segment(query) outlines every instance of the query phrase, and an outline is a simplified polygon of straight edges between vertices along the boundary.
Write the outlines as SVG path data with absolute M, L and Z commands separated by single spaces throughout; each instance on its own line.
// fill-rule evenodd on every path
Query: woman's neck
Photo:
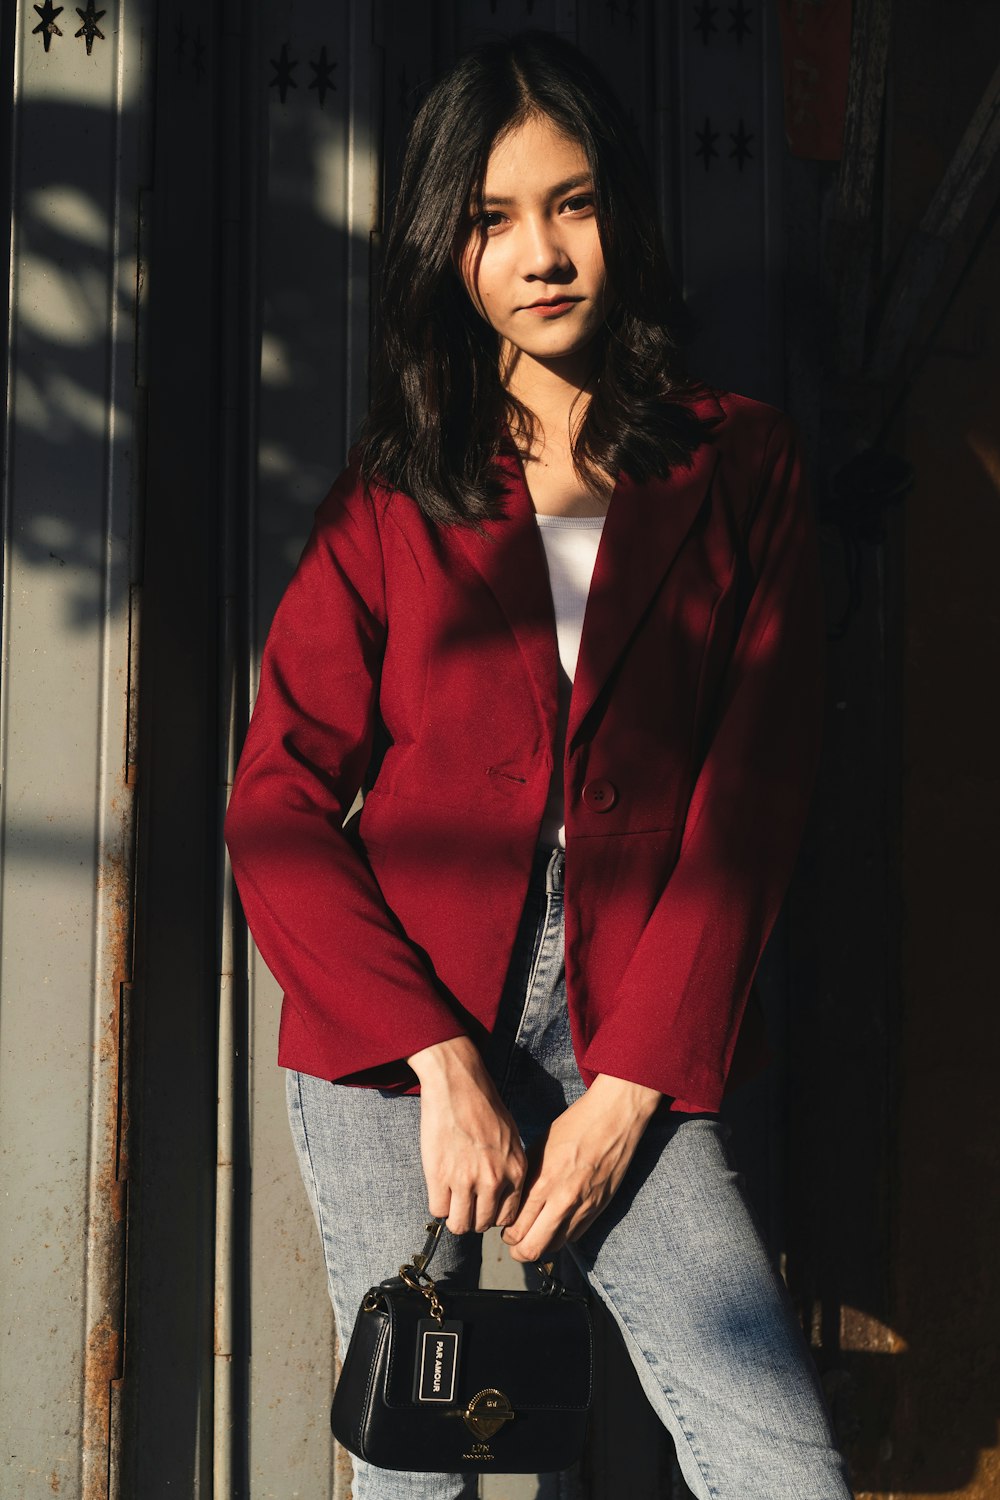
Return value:
M 581 421 L 588 405 L 596 374 L 593 357 L 587 349 L 558 360 L 544 362 L 507 347 L 500 358 L 503 383 L 511 395 L 530 411 L 537 422 L 555 434 L 567 432 Z
M 583 480 L 573 464 L 573 443 L 589 404 L 593 382 L 592 362 L 586 367 L 581 359 L 546 364 L 519 354 L 508 362 L 503 376 L 508 392 L 532 414 L 534 429 L 530 445 L 525 435 L 514 434 L 523 460 L 525 477 L 535 510 L 541 514 L 590 516 L 606 514 L 611 495 L 611 481 L 592 483 Z

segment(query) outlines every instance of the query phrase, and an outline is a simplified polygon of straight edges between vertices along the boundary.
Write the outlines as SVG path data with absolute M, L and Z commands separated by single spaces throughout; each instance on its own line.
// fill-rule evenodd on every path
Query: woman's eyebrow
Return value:
M 547 193 L 548 198 L 556 197 L 573 189 L 592 185 L 591 173 L 575 175 L 552 186 Z M 513 197 L 493 194 L 486 194 L 482 201 L 483 208 L 499 206 L 508 206 L 516 201 Z

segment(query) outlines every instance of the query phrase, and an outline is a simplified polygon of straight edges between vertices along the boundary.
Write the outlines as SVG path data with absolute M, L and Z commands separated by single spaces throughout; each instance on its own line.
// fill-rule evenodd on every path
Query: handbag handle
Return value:
M 443 1218 L 433 1220 L 427 1224 L 427 1238 L 422 1249 L 399 1268 L 399 1276 L 402 1282 L 412 1290 L 419 1292 L 428 1302 L 430 1314 L 440 1326 L 444 1323 L 445 1310 L 439 1298 L 437 1285 L 428 1273 L 428 1268 L 446 1223 Z M 547 1296 L 562 1296 L 566 1290 L 562 1282 L 553 1275 L 553 1262 L 536 1262 L 536 1268 L 541 1279 L 540 1292 Z M 365 1311 L 374 1311 L 378 1304 L 377 1288 L 366 1295 L 362 1305 Z
M 435 1285 L 427 1273 L 428 1267 L 438 1245 L 445 1222 L 445 1218 L 434 1218 L 426 1226 L 427 1237 L 421 1250 L 413 1256 L 410 1262 L 400 1268 L 400 1276 L 411 1286 L 415 1280 L 420 1291 L 426 1286 L 432 1291 Z M 566 1290 L 563 1284 L 554 1274 L 554 1261 L 538 1261 L 535 1266 L 541 1279 L 541 1289 L 545 1294 L 560 1295 Z M 407 1272 L 412 1273 L 412 1280 L 407 1276 Z

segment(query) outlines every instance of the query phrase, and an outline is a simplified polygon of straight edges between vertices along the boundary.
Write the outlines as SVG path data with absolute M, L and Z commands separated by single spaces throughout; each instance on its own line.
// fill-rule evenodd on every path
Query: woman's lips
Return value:
M 521 310 L 542 317 L 556 317 L 566 313 L 584 299 L 577 297 L 567 297 L 562 299 L 536 303 Z

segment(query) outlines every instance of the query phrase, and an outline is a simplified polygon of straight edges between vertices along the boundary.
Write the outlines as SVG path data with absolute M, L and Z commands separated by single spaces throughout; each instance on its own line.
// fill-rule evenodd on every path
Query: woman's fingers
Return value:
M 489 1162 L 484 1163 L 481 1174 L 474 1187 L 475 1206 L 473 1226 L 480 1234 L 495 1225 L 509 1222 L 515 1217 L 520 1200 L 525 1168 L 523 1157 L 513 1153 L 507 1164 L 506 1174 L 500 1177 Z
M 452 1232 L 482 1231 L 495 1224 L 505 1205 L 509 1219 L 524 1181 L 526 1161 L 517 1126 L 499 1096 L 478 1052 L 466 1037 L 434 1045 L 409 1059 L 421 1081 L 421 1149 L 431 1212 L 444 1219 Z
M 517 1187 L 501 1198 L 496 1213 L 494 1223 L 502 1229 L 514 1223 L 518 1215 L 521 1202 L 522 1192 L 521 1188 Z
M 475 1164 L 465 1160 L 457 1161 L 452 1171 L 446 1163 L 432 1185 L 428 1183 L 428 1204 L 431 1216 L 444 1218 L 448 1229 L 454 1233 L 464 1233 L 474 1229 L 480 1233 L 499 1223 L 510 1223 L 516 1215 L 520 1201 L 524 1167 L 515 1157 L 509 1162 L 507 1174 L 500 1178 L 489 1153 L 483 1153 L 478 1173 L 474 1175 Z
M 477 1208 L 474 1227 L 478 1233 L 484 1232 L 495 1224 L 498 1212 L 499 1198 L 497 1192 L 493 1189 L 476 1198 Z
M 487 1179 L 471 1191 L 439 1188 L 436 1194 L 428 1197 L 431 1216 L 444 1218 L 448 1229 L 454 1234 L 462 1234 L 474 1230 L 481 1233 L 497 1224 L 505 1224 L 513 1221 L 520 1201 L 520 1187 L 515 1187 L 507 1180 L 499 1191 Z
M 516 1218 L 503 1235 L 514 1259 L 521 1261 L 543 1259 L 571 1239 L 579 1238 L 607 1206 L 616 1193 L 649 1120 L 659 1105 L 660 1095 L 654 1090 L 601 1074 L 589 1090 L 552 1121 L 545 1139 L 533 1150 L 533 1181 Z
M 433 1182 L 428 1179 L 428 1205 L 430 1217 L 447 1220 L 451 1205 L 451 1193 L 447 1183 L 439 1180 Z
M 513 1129 L 491 1130 L 492 1139 L 455 1122 L 446 1111 L 439 1114 L 430 1106 L 425 1108 L 422 1133 L 429 1208 L 432 1216 L 444 1218 L 451 1232 L 464 1233 L 474 1229 L 481 1232 L 495 1224 L 500 1217 L 507 1223 L 516 1213 L 526 1169 L 523 1150 Z
M 590 1172 L 577 1174 L 539 1175 L 521 1206 L 520 1212 L 503 1237 L 515 1260 L 529 1262 L 547 1258 L 570 1240 L 578 1239 L 609 1203 L 617 1187 L 617 1181 L 596 1181 Z
M 453 1190 L 451 1194 L 450 1206 L 446 1221 L 447 1228 L 454 1234 L 458 1235 L 467 1233 L 474 1227 L 476 1210 L 476 1199 L 470 1194 L 457 1193 Z
M 541 1260 L 560 1249 L 566 1242 L 568 1225 L 578 1204 L 573 1201 L 567 1202 L 562 1193 L 550 1195 L 540 1179 L 526 1199 L 514 1224 L 502 1236 L 514 1260 L 525 1263 Z

